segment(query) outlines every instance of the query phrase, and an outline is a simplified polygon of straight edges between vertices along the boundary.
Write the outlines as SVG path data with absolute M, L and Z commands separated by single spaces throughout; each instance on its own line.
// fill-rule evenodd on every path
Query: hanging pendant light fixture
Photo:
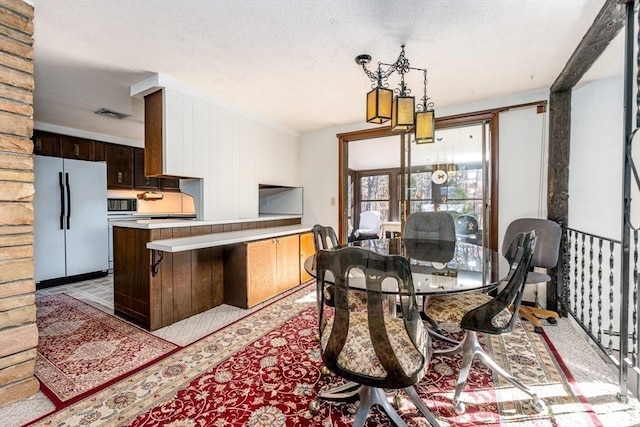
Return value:
M 367 95 L 366 121 L 370 123 L 383 124 L 392 118 L 392 109 L 393 91 L 387 88 L 386 79 L 390 73 L 383 73 L 380 63 L 376 73 L 370 71 L 365 67 L 371 60 L 371 56 L 364 54 L 356 57 L 356 62 L 363 67 L 363 69 L 375 86 Z
M 415 109 L 415 97 L 410 96 L 411 90 L 405 85 L 404 75 L 410 71 L 410 65 L 408 60 L 405 56 L 404 45 L 402 45 L 402 49 L 400 54 L 393 66 L 400 76 L 401 80 L 399 84 L 398 94 L 394 97 L 391 122 L 391 130 L 397 132 L 407 132 L 413 129 L 415 124 L 415 119 L 414 115 Z
M 434 142 L 435 122 L 435 115 L 433 109 L 434 103 L 429 101 L 430 99 L 427 95 L 427 69 L 423 70 L 424 76 L 424 92 L 421 105 L 418 105 L 418 110 L 416 114 L 415 136 L 416 144 L 432 143 Z
M 404 50 L 405 45 L 402 45 L 400 54 L 395 62 L 391 64 L 379 62 L 377 71 L 375 73 L 367 69 L 366 65 L 370 63 L 372 57 L 367 54 L 358 55 L 355 59 L 356 63 L 362 66 L 365 73 L 372 82 L 372 89 L 367 95 L 367 101 L 366 118 L 367 122 L 380 124 L 384 123 L 390 119 L 392 131 L 405 133 L 415 129 L 417 143 L 433 142 L 433 134 L 435 126 L 433 104 L 426 95 L 426 69 L 411 67 Z M 411 70 L 424 71 L 425 81 L 423 104 L 418 106 L 418 111 L 416 113 L 415 100 L 405 82 L 405 75 Z M 388 78 L 396 71 L 400 76 L 399 88 L 392 90 L 388 89 Z M 382 66 L 389 66 L 383 71 Z

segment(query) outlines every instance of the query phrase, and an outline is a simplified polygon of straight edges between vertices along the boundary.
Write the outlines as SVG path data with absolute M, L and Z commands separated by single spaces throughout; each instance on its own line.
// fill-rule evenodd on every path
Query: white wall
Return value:
M 540 218 L 546 218 L 547 214 L 547 143 L 548 113 L 537 114 L 535 106 L 502 112 L 499 116 L 499 199 L 498 203 L 499 221 L 498 231 L 500 248 L 507 227 L 514 219 L 527 217 Z
M 620 239 L 621 231 L 623 156 L 623 81 L 621 76 L 587 83 L 572 91 L 571 132 L 569 189 L 569 227 L 614 239 Z

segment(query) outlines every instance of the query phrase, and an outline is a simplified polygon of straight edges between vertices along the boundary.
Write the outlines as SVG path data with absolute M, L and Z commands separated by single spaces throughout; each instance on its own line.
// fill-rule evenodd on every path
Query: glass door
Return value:
M 403 227 L 407 217 L 410 213 L 425 211 L 443 211 L 451 214 L 456 224 L 456 232 L 460 239 L 481 244 L 490 234 L 490 176 L 491 155 L 490 120 L 475 123 L 436 129 L 434 144 L 416 144 L 412 141 L 411 134 L 405 135 L 404 152 L 404 176 L 402 194 L 402 219 Z

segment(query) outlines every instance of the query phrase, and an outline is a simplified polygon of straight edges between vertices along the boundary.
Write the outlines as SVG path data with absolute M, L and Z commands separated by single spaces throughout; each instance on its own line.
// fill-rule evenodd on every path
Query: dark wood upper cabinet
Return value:
M 107 184 L 108 188 L 134 188 L 134 156 L 133 147 L 114 144 L 105 144 L 105 156 L 107 164 Z
M 163 173 L 163 91 L 159 90 L 144 97 L 145 101 L 145 170 L 148 176 L 161 176 Z
M 105 161 L 107 165 L 107 188 L 122 189 L 133 189 L 175 191 L 179 191 L 179 179 L 155 177 L 145 173 L 146 159 L 151 151 L 140 148 L 91 140 L 82 138 L 34 130 L 33 140 L 34 146 L 33 154 L 91 161 Z M 162 93 L 158 92 L 160 96 L 154 100 L 159 99 L 161 109 L 162 101 Z M 162 145 L 160 130 L 160 152 Z M 161 154 L 159 162 L 161 173 Z M 160 127 L 162 114 L 160 109 Z
M 157 190 L 159 187 L 159 179 L 157 178 L 145 176 L 145 150 L 140 148 L 134 148 L 134 187 L 138 189 L 146 189 Z
M 49 156 L 60 157 L 60 135 L 47 132 L 38 131 L 34 131 L 33 140 L 34 146 L 33 153 L 39 155 Z
M 97 161 L 106 161 L 105 148 L 106 143 L 98 141 L 94 141 L 94 160 Z
M 68 136 L 60 136 L 60 156 L 64 158 L 82 160 L 92 161 L 95 159 L 94 152 L 94 141 L 76 137 Z

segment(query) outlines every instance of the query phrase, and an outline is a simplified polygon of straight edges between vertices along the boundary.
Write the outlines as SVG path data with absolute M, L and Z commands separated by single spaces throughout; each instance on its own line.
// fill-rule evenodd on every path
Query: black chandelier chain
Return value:
M 430 101 L 431 98 L 427 94 L 427 85 L 428 81 L 427 74 L 427 69 L 423 69 L 424 81 L 423 80 L 424 86 L 424 91 L 422 99 L 422 104 L 418 104 L 416 107 L 418 111 L 425 112 L 431 110 L 435 106 L 434 102 Z
M 374 72 L 366 68 L 371 59 L 370 55 L 361 55 L 356 58 L 356 62 L 362 66 L 363 70 L 372 83 L 371 88 L 373 89 L 377 87 L 388 89 L 389 87 L 388 79 L 393 73 L 397 71 L 401 78 L 401 82 L 399 84 L 400 88 L 395 88 L 393 91 L 401 96 L 406 96 L 411 93 L 411 89 L 408 88 L 404 80 L 404 75 L 408 73 L 412 70 L 427 72 L 427 69 L 412 67 L 408 59 L 405 54 L 405 45 L 401 45 L 401 51 L 396 61 L 391 64 L 382 62 L 378 62 L 378 69 Z M 389 67 L 383 71 L 382 66 Z M 426 84 L 426 74 L 425 76 L 425 86 Z

